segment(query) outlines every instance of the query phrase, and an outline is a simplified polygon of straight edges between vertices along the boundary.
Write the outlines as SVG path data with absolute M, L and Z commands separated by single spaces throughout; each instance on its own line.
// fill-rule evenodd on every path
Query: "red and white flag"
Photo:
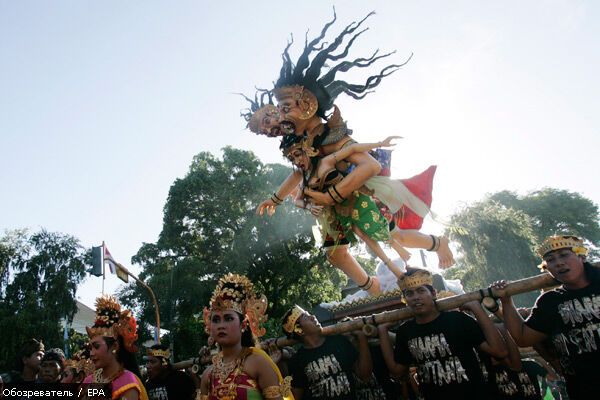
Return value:
M 104 262 L 109 264 L 109 267 L 112 274 L 115 274 L 116 272 L 117 267 L 117 263 L 112 256 L 106 246 L 104 246 Z

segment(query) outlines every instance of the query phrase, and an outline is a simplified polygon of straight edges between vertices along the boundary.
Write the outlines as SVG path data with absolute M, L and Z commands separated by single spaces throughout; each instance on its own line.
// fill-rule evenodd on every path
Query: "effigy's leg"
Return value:
M 392 248 L 396 251 L 402 260 L 406 262 L 410 259 L 411 255 L 401 244 L 392 237 L 392 238 L 389 243 Z
M 327 257 L 330 263 L 341 270 L 360 287 L 367 291 L 369 294 L 374 295 L 381 293 L 381 289 L 378 279 L 375 277 L 370 277 L 352 255 L 349 253 L 347 245 L 338 245 L 325 248 Z
M 443 236 L 437 236 L 424 234 L 419 231 L 413 230 L 401 230 L 397 228 L 391 232 L 393 238 L 402 245 L 409 248 L 420 248 L 436 252 L 439 260 L 439 267 L 443 269 L 449 268 L 450 266 L 454 265 L 453 253 L 449 247 L 449 242 L 447 238 Z
M 402 271 L 386 254 L 377 241 L 373 239 L 361 230 L 355 225 L 352 226 L 353 230 L 356 235 L 372 250 L 379 259 L 383 261 L 390 271 L 399 279 L 404 277 L 404 273 Z

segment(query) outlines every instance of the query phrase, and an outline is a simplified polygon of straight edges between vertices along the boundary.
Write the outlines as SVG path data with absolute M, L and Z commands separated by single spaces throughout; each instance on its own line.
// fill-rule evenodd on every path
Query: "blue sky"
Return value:
M 291 32 L 297 40 L 292 54 L 297 55 L 307 28 L 314 36 L 331 17 L 333 1 L 276 2 L 128 1 L 56 1 L 0 1 L 0 177 L 4 189 L 0 198 L 0 230 L 27 227 L 69 233 L 79 238 L 85 246 L 99 245 L 104 239 L 115 258 L 126 265 L 144 242 L 155 242 L 162 226 L 162 209 L 173 180 L 184 176 L 193 156 L 202 150 L 217 153 L 227 145 L 254 151 L 263 162 L 282 162 L 277 141 L 249 134 L 238 114 L 245 102 L 232 92 L 252 93 L 254 85 L 266 87 L 277 77 L 282 50 Z M 576 191 L 600 204 L 600 187 L 594 173 L 599 145 L 600 35 L 598 2 L 588 1 L 422 1 L 340 1 L 335 4 L 339 20 L 332 33 L 373 10 L 378 13 L 367 21 L 370 29 L 357 41 L 351 54 L 362 57 L 378 47 L 381 51 L 398 50 L 389 62 L 402 62 L 413 52 L 413 59 L 397 73 L 385 79 L 376 92 L 359 102 L 341 96 L 337 102 L 359 142 L 378 141 L 390 134 L 404 135 L 394 155 L 393 177 L 407 177 L 437 163 L 433 209 L 446 216 L 465 204 L 482 198 L 486 193 L 507 189 L 524 193 L 547 186 Z M 88 278 L 78 296 L 89 305 L 102 287 L 100 278 Z M 112 276 L 106 281 L 109 292 L 118 288 L 121 282 Z M 359 82 L 367 76 L 359 73 L 348 78 Z M 442 229 L 431 223 L 428 229 Z

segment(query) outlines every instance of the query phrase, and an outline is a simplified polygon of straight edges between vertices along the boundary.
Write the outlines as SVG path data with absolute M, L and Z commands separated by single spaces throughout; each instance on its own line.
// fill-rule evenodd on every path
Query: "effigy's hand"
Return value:
M 392 147 L 396 145 L 396 143 L 392 143 L 392 140 L 397 139 L 401 139 L 404 137 L 400 136 L 389 136 L 381 142 L 380 143 L 380 147 Z
M 307 208 L 313 216 L 317 217 L 322 213 L 324 206 L 323 206 L 310 203 L 307 206 Z
M 257 207 L 256 212 L 257 215 L 263 216 L 265 211 L 266 211 L 268 216 L 272 216 L 275 212 L 277 205 L 272 199 L 268 199 L 264 201 Z
M 310 201 L 316 205 L 325 206 L 329 206 L 334 204 L 334 202 L 332 198 L 326 193 L 319 192 L 311 189 L 305 188 L 304 190 L 304 194 L 312 199 Z

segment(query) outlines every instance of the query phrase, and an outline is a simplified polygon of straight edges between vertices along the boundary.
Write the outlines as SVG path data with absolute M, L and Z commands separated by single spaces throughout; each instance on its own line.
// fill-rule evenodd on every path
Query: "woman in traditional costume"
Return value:
M 96 299 L 96 319 L 93 327 L 86 327 L 87 332 L 90 339 L 90 356 L 95 368 L 94 373 L 86 377 L 83 383 L 111 384 L 112 399 L 139 400 L 148 400 L 148 396 L 140 379 L 140 372 L 135 356 L 137 349 L 135 345 L 137 338 L 137 323 L 130 310 L 121 311 L 121 307 L 116 298 L 108 295 L 104 295 Z
M 265 312 L 267 305 L 267 300 L 264 295 L 259 297 L 255 294 L 252 282 L 247 277 L 234 274 L 228 274 L 220 279 L 210 301 L 210 309 L 204 308 L 204 318 L 207 332 L 221 350 L 213 358 L 211 366 L 206 369 L 201 378 L 201 387 L 197 399 L 202 400 L 226 400 L 293 399 L 290 393 L 290 379 L 283 379 L 278 368 L 266 353 L 255 346 L 255 338 L 264 335 L 265 331 L 259 324 L 266 320 Z

